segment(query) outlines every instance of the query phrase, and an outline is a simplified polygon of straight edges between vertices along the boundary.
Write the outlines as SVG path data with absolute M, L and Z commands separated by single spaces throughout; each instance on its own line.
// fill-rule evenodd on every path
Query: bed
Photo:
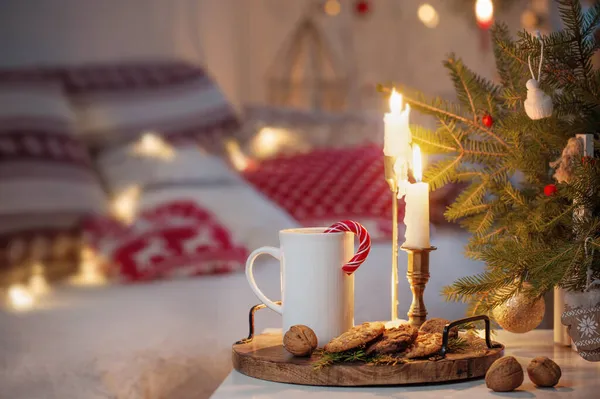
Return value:
M 81 149 L 86 148 L 94 155 L 94 189 L 112 200 L 133 186 L 138 187 L 134 220 L 174 201 L 185 201 L 201 208 L 236 247 L 248 252 L 261 245 L 278 245 L 277 230 L 305 225 L 324 225 L 350 217 L 365 223 L 376 240 L 369 257 L 356 274 L 355 321 L 388 320 L 390 315 L 390 197 L 383 178 L 380 148 L 373 141 L 373 124 L 356 116 L 313 116 L 295 112 L 283 112 L 286 131 L 295 138 L 288 150 L 302 149 L 302 153 L 269 156 L 240 173 L 229 163 L 231 154 L 219 147 L 224 136 L 233 134 L 243 151 L 252 155 L 253 139 L 266 125 L 274 126 L 273 113 L 260 115 L 249 129 L 236 130 L 240 124 L 227 102 L 203 71 L 177 62 L 173 64 L 52 68 L 41 73 L 41 77 L 59 80 L 60 104 L 71 104 L 69 134 Z M 230 345 L 247 334 L 247 311 L 257 302 L 243 274 L 244 258 L 241 253 L 224 268 L 210 263 L 199 269 L 177 269 L 173 274 L 160 271 L 160 260 L 154 274 L 127 273 L 119 262 L 109 262 L 115 284 L 84 288 L 65 282 L 54 284 L 50 292 L 29 312 L 0 311 L 0 397 L 15 399 L 77 399 L 114 398 L 118 399 L 207 398 L 231 369 Z M 301 167 L 330 169 L 322 160 L 337 162 L 357 157 L 367 162 L 357 169 L 371 172 L 364 184 L 376 197 L 357 207 L 363 188 L 350 195 L 343 185 L 335 195 L 349 197 L 348 205 L 325 210 L 313 205 L 301 211 L 286 195 L 280 183 L 269 185 L 273 178 L 287 169 L 303 175 Z M 439 295 L 441 287 L 458 277 L 479 272 L 483 265 L 463 259 L 460 249 L 468 238 L 440 222 L 432 230 L 432 243 L 440 248 L 432 254 L 431 277 L 425 296 L 430 314 L 451 319 L 463 316 L 464 305 L 444 302 Z M 98 214 L 84 228 L 83 242 L 98 251 L 104 259 L 115 260 L 114 251 L 146 236 L 158 224 L 134 222 L 122 228 Z M 134 156 L 133 146 L 145 134 L 157 135 L 173 148 L 173 158 L 166 161 Z M 255 271 L 259 284 L 272 299 L 280 298 L 278 265 L 273 260 L 261 259 Z M 279 316 L 265 309 L 257 314 L 257 328 L 279 327 Z M 400 279 L 400 314 L 407 312 L 411 297 L 406 279 Z M 441 190 L 436 201 L 438 222 L 445 206 L 455 193 Z M 319 201 L 331 194 L 327 184 L 313 201 Z M 198 264 L 203 257 L 189 257 L 186 266 Z M 52 227 L 73 229 L 73 224 L 62 227 L 63 217 Z M 205 228 L 207 219 L 199 219 L 194 228 Z M 309 186 L 303 186 L 301 197 L 314 190 Z M 160 221 L 160 229 L 170 229 L 169 222 Z M 367 205 L 380 201 L 376 213 Z M 38 214 L 31 213 L 30 220 L 41 222 Z M 24 74 L 3 74 L 11 80 Z M 144 240 L 142 247 L 157 252 Z M 400 266 L 406 263 L 406 255 L 401 253 Z M 187 108 L 169 106 L 184 103 Z M 92 203 L 85 211 L 98 208 Z M 310 138 L 301 145 L 296 140 Z
M 232 343 L 247 334 L 247 313 L 250 307 L 258 302 L 249 288 L 243 273 L 134 285 L 115 285 L 92 289 L 85 289 L 64 285 L 56 288 L 38 310 L 24 314 L 0 313 L 0 349 L 2 356 L 0 375 L 3 397 L 36 399 L 49 398 L 76 399 L 121 398 L 176 398 L 180 399 L 208 397 L 230 370 L 230 348 Z M 442 286 L 458 276 L 476 273 L 482 265 L 464 260 L 458 248 L 466 241 L 465 236 L 452 232 L 436 231 L 431 241 L 440 249 L 432 254 L 431 279 L 424 296 L 430 314 L 451 319 L 462 317 L 464 310 L 462 305 L 444 302 L 439 293 Z M 387 243 L 375 244 L 369 258 L 356 273 L 355 322 L 389 319 L 390 305 L 389 284 L 391 248 Z M 256 269 L 257 281 L 270 298 L 279 298 L 278 264 L 267 260 Z M 280 316 L 268 310 L 257 312 L 257 329 L 280 326 Z M 407 311 L 411 296 L 406 279 L 400 279 L 400 315 Z M 401 254 L 400 265 L 405 264 L 405 256 Z

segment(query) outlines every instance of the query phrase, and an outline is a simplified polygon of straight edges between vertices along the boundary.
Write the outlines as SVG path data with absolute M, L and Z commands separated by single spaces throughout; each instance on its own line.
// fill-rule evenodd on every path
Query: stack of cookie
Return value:
M 367 356 L 390 355 L 405 359 L 411 359 L 428 357 L 436 355 L 442 347 L 442 335 L 444 327 L 450 321 L 443 319 L 435 318 L 425 322 L 419 329 L 409 324 L 403 324 L 387 330 L 382 322 L 368 322 L 352 328 L 348 331 L 330 341 L 324 348 L 324 352 L 337 353 L 364 348 Z M 449 338 L 458 337 L 458 331 L 456 327 L 449 332 Z

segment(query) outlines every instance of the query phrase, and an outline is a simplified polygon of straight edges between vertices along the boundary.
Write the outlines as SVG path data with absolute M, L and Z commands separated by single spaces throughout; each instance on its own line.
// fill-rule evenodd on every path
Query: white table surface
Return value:
M 552 330 L 539 330 L 524 334 L 515 334 L 499 331 L 495 339 L 506 346 L 505 354 L 515 356 L 525 370 L 525 381 L 518 390 L 510 393 L 494 393 L 487 388 L 483 379 L 459 383 L 397 387 L 372 387 L 348 388 L 304 386 L 269 382 L 248 377 L 234 370 L 228 376 L 213 395 L 212 399 L 261 399 L 274 398 L 297 399 L 326 398 L 330 399 L 343 398 L 358 398 L 362 399 L 373 398 L 417 398 L 421 399 L 432 398 L 449 398 L 476 399 L 485 397 L 546 398 L 566 397 L 571 398 L 600 398 L 600 362 L 594 363 L 585 361 L 569 348 L 553 346 Z M 538 356 L 546 356 L 558 363 L 562 370 L 562 378 L 555 388 L 536 388 L 527 376 L 526 367 L 530 360 Z

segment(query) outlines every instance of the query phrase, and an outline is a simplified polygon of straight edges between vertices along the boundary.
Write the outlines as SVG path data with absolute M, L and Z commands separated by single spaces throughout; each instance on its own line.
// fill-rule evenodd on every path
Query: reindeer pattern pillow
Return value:
M 86 230 L 88 241 L 104 256 L 119 279 L 129 282 L 149 281 L 159 279 L 212 274 L 222 274 L 242 270 L 248 254 L 247 248 L 234 242 L 229 231 L 213 215 L 193 202 L 184 200 L 170 202 L 142 212 L 131 226 L 124 227 L 115 221 L 104 218 L 97 218 L 88 221 Z

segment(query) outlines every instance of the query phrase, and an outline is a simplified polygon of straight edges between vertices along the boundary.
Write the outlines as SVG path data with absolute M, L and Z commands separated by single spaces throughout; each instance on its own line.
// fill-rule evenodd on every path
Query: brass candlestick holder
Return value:
M 408 253 L 408 261 L 407 278 L 409 282 L 413 296 L 412 303 L 407 314 L 411 324 L 418 327 L 422 325 L 427 320 L 427 312 L 424 300 L 424 293 L 426 285 L 430 277 L 429 270 L 429 253 L 437 249 L 433 246 L 429 248 L 412 248 L 400 247 L 404 251 Z
M 397 158 L 393 156 L 384 156 L 384 167 L 385 179 L 389 187 L 392 194 L 392 263 L 391 286 L 391 320 L 398 320 L 398 313 L 397 309 L 398 305 L 398 215 L 398 200 L 397 198 L 399 189 L 398 187 L 396 174 L 394 170 L 394 165 Z

